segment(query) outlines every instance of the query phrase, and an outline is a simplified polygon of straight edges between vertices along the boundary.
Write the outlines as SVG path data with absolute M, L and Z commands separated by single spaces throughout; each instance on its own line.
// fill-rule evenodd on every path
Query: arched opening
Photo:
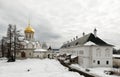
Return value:
M 50 58 L 50 54 L 48 54 L 48 58 Z
M 24 51 L 22 52 L 21 53 L 21 57 L 24 58 L 26 57 L 26 55 Z
M 109 61 L 106 61 L 107 66 L 109 63 Z
M 98 65 L 100 64 L 100 61 L 97 61 Z

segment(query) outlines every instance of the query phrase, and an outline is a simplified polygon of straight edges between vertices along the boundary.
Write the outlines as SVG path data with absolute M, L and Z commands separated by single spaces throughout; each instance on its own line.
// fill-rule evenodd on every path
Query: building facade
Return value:
M 63 54 L 71 54 L 69 55 L 73 56 L 71 55 L 76 56 L 78 57 L 78 64 L 83 67 L 85 68 L 100 67 L 112 67 L 113 63 L 112 65 L 113 60 L 112 62 L 112 57 L 113 45 L 111 45 L 107 43 L 101 39 L 96 35 L 97 30 L 95 28 L 94 33 L 95 34 L 91 33 L 90 33 L 86 35 L 83 32 L 83 37 L 74 39 L 73 41 L 69 42 L 68 42 L 65 44 L 63 44 L 60 50 L 60 53 Z

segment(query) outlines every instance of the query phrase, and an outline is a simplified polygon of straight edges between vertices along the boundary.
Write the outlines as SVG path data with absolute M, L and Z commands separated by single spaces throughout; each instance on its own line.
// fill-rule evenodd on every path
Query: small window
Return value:
M 95 63 L 95 60 L 93 60 L 93 63 Z
M 109 61 L 106 61 L 107 66 L 109 63 Z
M 100 64 L 100 61 L 97 61 L 98 64 Z
M 75 45 L 78 45 L 79 43 L 77 41 Z
M 28 54 L 31 55 L 31 53 Z

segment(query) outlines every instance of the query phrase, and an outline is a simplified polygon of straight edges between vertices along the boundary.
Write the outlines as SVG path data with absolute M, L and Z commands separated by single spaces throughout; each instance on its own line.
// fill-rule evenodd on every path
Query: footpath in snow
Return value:
M 75 72 L 72 72 L 68 71 L 68 69 L 60 64 L 59 62 L 55 60 L 45 59 L 42 60 L 38 59 L 27 59 L 25 60 L 18 60 L 15 62 L 6 62 L 6 60 L 0 60 L 0 77 L 85 77 L 83 76 L 82 76 L 79 74 Z

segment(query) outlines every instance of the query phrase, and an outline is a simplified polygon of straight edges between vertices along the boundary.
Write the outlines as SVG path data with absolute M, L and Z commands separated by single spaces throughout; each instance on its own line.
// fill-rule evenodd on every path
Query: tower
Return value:
M 29 20 L 28 25 L 24 31 L 25 35 L 25 39 L 29 41 L 33 41 L 34 39 L 34 34 L 35 30 L 31 27 L 30 22 Z

